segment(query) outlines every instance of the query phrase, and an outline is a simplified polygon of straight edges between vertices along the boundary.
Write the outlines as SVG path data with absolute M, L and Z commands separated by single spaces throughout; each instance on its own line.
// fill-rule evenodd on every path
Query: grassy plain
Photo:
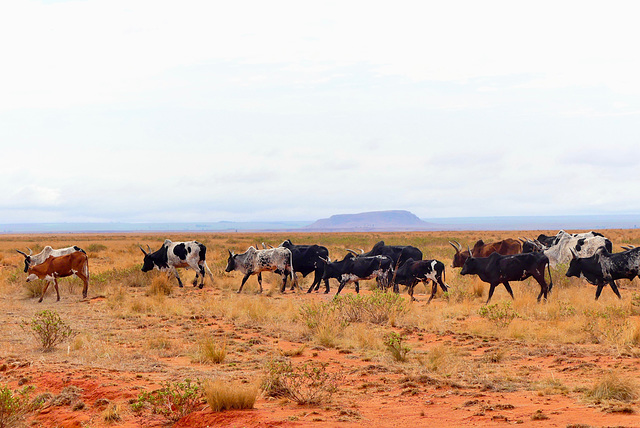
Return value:
M 358 233 L 340 234 L 298 233 L 257 233 L 1 235 L 0 240 L 0 310 L 4 334 L 0 338 L 0 386 L 14 391 L 31 386 L 30 398 L 40 397 L 41 406 L 26 408 L 20 416 L 25 426 L 131 427 L 172 426 L 354 426 L 366 423 L 382 426 L 439 425 L 444 426 L 498 426 L 507 423 L 534 423 L 543 426 L 640 426 L 638 410 L 640 388 L 634 381 L 640 372 L 640 281 L 620 281 L 622 301 L 607 288 L 598 302 L 594 302 L 595 288 L 580 279 L 564 277 L 565 265 L 553 270 L 554 290 L 547 303 L 536 304 L 537 284 L 532 280 L 513 284 L 515 300 L 499 287 L 490 306 L 483 305 L 489 288 L 477 278 L 458 276 L 459 269 L 450 268 L 453 251 L 449 239 L 472 245 L 478 238 L 488 242 L 508 237 L 535 236 L 540 232 L 467 232 Z M 359 299 L 348 285 L 340 302 L 332 302 L 337 284 L 333 281 L 331 294 L 278 291 L 279 275 L 264 274 L 265 292 L 259 296 L 257 280 L 252 276 L 241 295 L 236 294 L 242 274 L 224 272 L 229 249 L 239 252 L 263 242 L 276 246 L 288 237 L 296 244 L 317 243 L 327 246 L 333 259 L 343 257 L 347 248 L 367 250 L 381 238 L 388 244 L 416 245 L 426 257 L 444 261 L 450 291 L 426 305 L 426 290 L 418 285 L 415 303 L 374 293 L 374 281 L 364 282 Z M 40 282 L 24 284 L 23 259 L 14 249 L 39 251 L 45 244 L 58 248 L 75 244 L 86 249 L 90 260 L 89 297 L 82 300 L 79 279 L 61 279 L 61 301 L 56 303 L 51 288 L 41 304 L 37 304 Z M 214 275 L 214 285 L 207 278 L 204 289 L 177 287 L 174 279 L 160 273 L 141 273 L 142 254 L 137 244 L 158 249 L 166 236 L 175 241 L 196 239 L 208 246 L 207 261 Z M 140 397 L 187 380 L 198 382 L 205 393 L 188 415 L 172 420 Z M 24 325 L 43 309 L 54 310 L 77 334 L 51 352 L 43 352 Z M 640 230 L 610 230 L 602 231 L 616 246 L 640 243 Z M 254 409 L 216 412 L 212 409 L 238 408 L 237 399 Z M 307 394 L 323 398 L 309 402 L 290 398 Z M 189 284 L 195 273 L 182 270 L 183 283 Z M 305 292 L 312 280 L 310 276 L 300 282 Z M 285 387 L 296 389 L 295 394 L 286 394 Z

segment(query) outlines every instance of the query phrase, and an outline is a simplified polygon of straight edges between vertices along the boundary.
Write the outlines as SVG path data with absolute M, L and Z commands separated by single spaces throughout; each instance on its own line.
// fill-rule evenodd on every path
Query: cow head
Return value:
M 467 257 L 463 264 L 462 268 L 460 272 L 461 275 L 465 275 L 469 274 L 473 275 L 478 273 L 478 264 L 477 266 L 478 261 L 477 258 L 473 257 Z
M 19 250 L 15 250 L 19 253 L 25 257 L 25 264 L 24 271 L 25 273 L 29 271 L 28 270 L 30 266 L 32 259 L 31 261 L 32 250 L 28 248 L 29 252 L 28 256 L 26 253 L 25 253 Z
M 139 244 L 139 248 L 140 248 L 144 255 L 143 265 L 141 269 L 142 272 L 147 272 L 153 270 L 155 266 L 155 264 L 152 257 L 151 256 L 152 251 L 149 245 L 147 245 L 148 251 L 145 251 Z
M 228 250 L 229 254 L 227 265 L 225 269 L 226 272 L 230 272 L 236 269 L 236 259 L 237 255 L 235 254 L 230 250 Z
M 467 259 L 471 254 L 470 250 L 462 251 L 461 245 L 456 241 L 449 241 L 449 242 L 457 252 L 454 254 L 453 261 L 451 267 L 454 268 L 458 267 L 462 267 Z
M 568 277 L 580 277 L 582 273 L 582 259 L 578 258 L 576 254 L 573 249 L 570 249 L 572 256 L 566 275 Z

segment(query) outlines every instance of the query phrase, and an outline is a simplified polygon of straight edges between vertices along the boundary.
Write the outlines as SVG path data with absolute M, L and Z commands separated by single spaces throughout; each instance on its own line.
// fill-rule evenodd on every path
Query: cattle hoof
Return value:
M 204 284 L 201 284 L 199 287 L 199 289 L 203 289 Z
M 42 298 L 38 300 L 38 303 L 40 303 L 44 300 Z

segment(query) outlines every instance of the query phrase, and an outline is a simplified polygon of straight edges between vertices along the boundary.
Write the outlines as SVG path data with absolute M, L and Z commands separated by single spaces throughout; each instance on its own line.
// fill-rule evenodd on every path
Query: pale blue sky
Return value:
M 446 2 L 159 1 L 113 0 L 53 1 L 6 0 L 0 3 L 0 142 L 5 161 L 0 173 L 0 222 L 123 221 L 311 220 L 335 214 L 403 208 L 423 217 L 639 213 L 638 191 L 640 159 L 640 59 L 636 49 L 640 35 L 633 2 L 540 1 L 535 3 L 458 1 Z

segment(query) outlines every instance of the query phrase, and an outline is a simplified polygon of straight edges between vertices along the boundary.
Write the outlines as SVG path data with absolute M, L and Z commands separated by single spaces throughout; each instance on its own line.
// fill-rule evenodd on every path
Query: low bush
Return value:
M 74 337 L 77 333 L 61 319 L 57 312 L 48 310 L 44 310 L 36 313 L 30 321 L 24 321 L 20 324 L 22 328 L 32 334 L 41 345 L 44 352 L 47 352 L 52 350 L 59 344 L 70 338 Z
M 174 422 L 191 413 L 201 406 L 202 402 L 202 392 L 199 380 L 194 383 L 189 379 L 179 382 L 166 382 L 162 384 L 162 388 L 152 392 L 142 392 L 131 404 L 133 412 L 140 412 L 147 406 L 151 407 L 153 413 L 162 415 L 168 420 Z
M 289 360 L 275 361 L 267 363 L 267 375 L 261 387 L 268 396 L 285 397 L 299 404 L 310 404 L 317 405 L 329 401 L 332 395 L 337 389 L 342 377 L 337 373 L 327 372 L 327 363 L 306 363 L 294 367 Z
M 405 337 L 395 332 L 391 332 L 384 336 L 384 343 L 387 350 L 390 353 L 394 360 L 403 362 L 407 360 L 407 355 L 410 351 L 410 348 L 404 344 Z
M 32 407 L 29 399 L 29 395 L 33 387 L 26 387 L 19 391 L 13 391 L 6 385 L 0 386 L 0 428 L 5 428 L 17 426 L 26 413 L 30 411 Z
M 480 316 L 486 318 L 495 323 L 499 327 L 505 327 L 510 324 L 513 319 L 519 317 L 519 315 L 512 306 L 511 301 L 502 301 L 504 302 L 489 305 L 485 305 L 480 308 L 478 312 Z

